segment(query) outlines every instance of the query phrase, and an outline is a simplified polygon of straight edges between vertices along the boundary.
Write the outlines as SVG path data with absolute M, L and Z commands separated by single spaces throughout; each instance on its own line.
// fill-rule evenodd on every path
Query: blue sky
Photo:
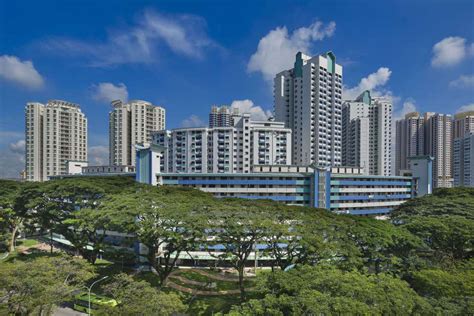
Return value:
M 106 163 L 107 145 L 107 116 L 110 98 L 142 99 L 167 108 L 167 128 L 205 124 L 210 106 L 214 104 L 229 104 L 250 110 L 257 116 L 267 115 L 272 109 L 272 88 L 270 79 L 276 71 L 288 68 L 296 51 L 301 50 L 308 54 L 317 54 L 332 50 L 344 68 L 345 96 L 350 97 L 369 87 L 375 94 L 390 96 L 394 103 L 397 117 L 410 110 L 454 113 L 460 109 L 474 109 L 474 2 L 466 0 L 435 1 L 164 1 L 16 1 L 0 0 L 0 177 L 16 177 L 22 168 L 24 118 L 23 113 L 26 101 L 45 102 L 49 99 L 63 99 L 80 104 L 89 121 L 90 163 Z

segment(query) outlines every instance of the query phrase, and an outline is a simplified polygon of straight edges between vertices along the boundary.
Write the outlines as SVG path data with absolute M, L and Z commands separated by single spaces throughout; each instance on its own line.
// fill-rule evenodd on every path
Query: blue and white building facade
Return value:
M 170 185 L 192 187 L 211 193 L 217 197 L 229 197 L 251 199 L 268 199 L 291 205 L 297 205 L 322 208 L 338 213 L 361 215 L 381 215 L 386 214 L 407 200 L 418 195 L 417 190 L 421 190 L 419 178 L 411 176 L 377 176 L 364 174 L 362 168 L 354 167 L 343 167 L 321 168 L 281 165 L 254 165 L 251 173 L 171 173 L 153 172 L 160 168 L 149 169 L 145 172 L 139 172 L 138 163 L 136 181 L 158 185 Z M 141 154 L 146 161 L 146 166 L 150 163 L 146 155 Z

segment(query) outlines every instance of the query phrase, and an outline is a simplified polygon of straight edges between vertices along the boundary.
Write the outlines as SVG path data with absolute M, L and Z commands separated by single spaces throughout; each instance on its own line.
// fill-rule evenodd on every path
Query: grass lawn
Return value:
M 18 246 L 27 247 L 31 247 L 37 245 L 39 242 L 35 239 L 20 239 L 22 240 L 17 240 L 17 248 Z
M 183 301 L 190 306 L 188 307 L 187 314 L 191 315 L 200 315 L 209 316 L 219 312 L 225 313 L 229 311 L 232 305 L 238 305 L 240 302 L 240 295 L 206 296 L 193 296 L 190 294 L 180 292 L 170 288 L 164 288 L 163 291 L 168 292 L 174 292 L 179 294 L 183 297 Z M 185 269 L 176 271 L 176 274 L 187 279 L 200 282 L 211 282 L 216 283 L 217 287 L 211 289 L 194 285 L 187 284 L 179 280 L 171 278 L 170 280 L 177 284 L 190 288 L 204 290 L 211 290 L 215 291 L 228 290 L 234 290 L 238 289 L 238 282 L 232 281 L 222 281 L 211 279 L 201 274 Z M 135 277 L 138 279 L 147 281 L 153 286 L 159 287 L 158 277 L 154 274 L 150 272 L 142 272 Z M 254 286 L 255 282 L 251 279 L 247 279 L 245 282 L 245 287 L 248 288 Z M 258 294 L 253 292 L 247 291 L 247 298 L 249 299 L 256 298 Z M 211 270 L 207 270 L 205 271 L 218 274 L 218 272 L 211 272 Z
M 186 314 L 193 315 L 198 315 L 209 316 L 213 315 L 218 312 L 227 313 L 233 305 L 240 305 L 240 295 L 210 296 L 197 296 L 193 298 L 187 294 L 185 302 L 190 305 Z M 251 299 L 258 298 L 256 293 L 247 292 L 246 294 L 248 300 Z
M 215 280 L 206 276 L 190 270 L 182 269 L 184 270 L 180 270 L 175 274 L 190 280 L 206 283 L 210 283 L 215 284 L 213 288 L 203 286 L 187 284 L 184 282 L 178 280 L 171 277 L 171 280 L 176 283 L 184 286 L 190 288 L 204 290 L 224 291 L 229 290 L 235 290 L 239 289 L 238 282 L 233 280 L 229 281 Z M 248 278 L 244 280 L 244 286 L 247 288 L 254 286 L 254 281 Z M 205 271 L 208 272 L 208 270 Z

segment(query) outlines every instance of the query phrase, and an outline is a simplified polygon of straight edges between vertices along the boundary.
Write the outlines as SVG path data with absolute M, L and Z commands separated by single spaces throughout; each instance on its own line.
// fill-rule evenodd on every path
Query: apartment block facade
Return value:
M 232 124 L 231 120 L 232 116 L 232 114 L 238 114 L 235 109 L 231 110 L 228 106 L 212 106 L 211 111 L 209 115 L 209 126 L 210 128 L 219 127 L 230 127 Z
M 342 115 L 342 165 L 347 166 L 362 167 L 365 174 L 390 176 L 392 173 L 391 151 L 392 129 L 392 104 L 387 100 L 383 98 L 372 98 L 369 91 L 364 91 L 359 97 L 352 101 L 346 101 L 343 106 Z
M 454 186 L 465 186 L 474 187 L 474 111 L 465 112 L 456 114 L 453 123 L 453 133 L 454 137 L 453 150 L 453 168 Z
M 112 109 L 109 113 L 109 164 L 114 166 L 127 165 L 135 166 L 135 150 L 134 146 L 139 143 L 147 142 L 151 143 L 151 134 L 153 131 L 164 130 L 166 124 L 165 113 L 165 109 L 159 106 L 155 106 L 149 102 L 140 100 L 132 100 L 127 103 L 117 100 L 111 103 Z
M 452 116 L 448 114 L 443 114 L 428 112 L 423 116 L 416 112 L 406 114 L 405 119 L 397 121 L 396 130 L 396 172 L 399 174 L 409 168 L 408 158 L 416 156 L 428 155 L 434 158 L 433 163 L 433 177 L 434 187 L 453 187 L 452 165 L 453 125 Z
M 291 130 L 284 127 L 284 123 L 269 121 L 252 121 L 249 114 L 235 115 L 231 117 L 232 126 L 207 128 L 181 128 L 170 131 L 158 131 L 153 133 L 152 143 L 164 147 L 165 151 L 163 155 L 162 172 L 183 173 L 249 173 L 253 165 L 262 164 L 274 164 L 287 165 L 291 164 Z
M 293 163 L 299 165 L 308 165 L 315 164 L 322 167 L 341 165 L 342 160 L 342 82 L 343 69 L 341 65 L 337 64 L 335 55 L 331 52 L 312 57 L 297 52 L 294 68 L 278 73 L 274 80 L 274 100 L 275 120 L 284 122 L 286 127 L 292 129 Z
M 49 176 L 53 176 L 67 174 L 67 161 L 87 161 L 87 119 L 81 110 L 79 105 L 65 101 L 59 100 L 49 100 L 46 105 L 34 102 L 28 103 L 25 108 L 25 164 L 26 180 L 31 181 L 47 181 Z

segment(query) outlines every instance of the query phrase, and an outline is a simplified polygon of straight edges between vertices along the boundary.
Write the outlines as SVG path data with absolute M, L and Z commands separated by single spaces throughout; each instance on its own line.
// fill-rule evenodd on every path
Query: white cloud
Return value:
M 406 114 L 417 111 L 415 100 L 414 100 L 410 98 L 406 99 L 402 106 L 403 107 L 399 110 L 396 110 L 393 115 L 393 122 L 397 122 L 396 121 L 404 118 Z M 395 124 L 392 125 L 395 126 Z
M 95 165 L 108 165 L 109 161 L 109 153 L 108 146 L 105 146 L 99 145 L 97 146 L 92 146 L 88 148 L 88 164 L 92 166 Z
M 453 66 L 459 63 L 466 57 L 474 54 L 474 43 L 470 44 L 470 45 L 466 43 L 466 39 L 461 37 L 447 37 L 437 43 L 433 47 L 433 56 L 431 61 L 431 65 L 435 67 L 446 67 Z
M 35 68 L 32 61 L 21 61 L 18 57 L 5 55 L 1 55 L 0 58 L 0 77 L 4 78 L 5 80 L 10 81 L 30 89 L 37 89 L 41 88 L 44 84 L 44 79 Z
M 181 122 L 181 127 L 187 127 L 185 128 L 192 127 L 203 127 L 207 125 L 201 118 L 195 115 L 191 115 L 191 116 L 185 119 Z
M 295 30 L 290 35 L 286 26 L 276 28 L 260 39 L 256 52 L 251 56 L 247 66 L 248 72 L 261 72 L 263 76 L 267 81 L 271 81 L 276 73 L 292 67 L 294 61 L 295 55 L 298 51 L 309 53 L 312 44 L 316 41 L 320 41 L 327 37 L 331 37 L 335 33 L 336 23 L 332 22 L 326 25 L 319 21 L 317 21 L 307 27 L 302 27 Z
M 450 87 L 461 88 L 474 88 L 474 75 L 461 75 L 458 79 L 451 81 L 449 84 Z
M 472 104 L 469 104 L 462 106 L 461 107 L 457 109 L 456 113 L 460 113 L 470 111 L 474 111 L 474 103 L 470 103 Z
M 358 96 L 364 91 L 367 90 L 371 91 L 372 96 L 384 96 L 392 98 L 392 94 L 389 90 L 379 89 L 387 84 L 390 78 L 392 72 L 389 68 L 385 67 L 380 67 L 376 72 L 371 74 L 364 78 L 362 78 L 357 86 L 350 88 L 344 87 L 343 93 L 344 99 L 349 100 L 354 99 Z
M 19 140 L 24 137 L 24 132 L 8 131 L 0 131 L 0 145 L 7 145 L 11 143 L 11 142 L 15 142 Z
M 10 144 L 9 147 L 12 152 L 19 154 L 24 154 L 25 152 L 25 140 L 18 140 L 17 142 L 13 143 Z
M 5 147 L 0 149 L 0 178 L 20 178 L 20 171 L 24 170 L 25 164 L 25 140 L 18 140 L 8 144 L 9 145 Z M 1 133 L 6 133 L 5 131 Z
M 66 56 L 76 55 L 87 59 L 91 66 L 101 67 L 129 63 L 147 63 L 156 61 L 159 48 L 164 46 L 175 53 L 192 58 L 202 58 L 206 49 L 219 46 L 209 38 L 206 32 L 206 24 L 203 18 L 191 15 L 163 15 L 151 10 L 145 10 L 133 27 L 109 32 L 107 39 L 103 42 L 90 42 L 65 38 L 52 38 L 41 42 L 41 47 L 54 53 L 60 53 Z
M 115 85 L 112 83 L 106 82 L 102 82 L 97 85 L 93 85 L 92 90 L 93 88 L 93 96 L 92 96 L 95 100 L 109 102 L 115 100 L 121 100 L 125 102 L 128 100 L 128 91 L 126 85 L 122 83 Z
M 251 100 L 247 99 L 244 100 L 237 100 L 233 101 L 231 105 L 231 109 L 237 109 L 240 114 L 248 113 L 251 115 L 251 119 L 257 121 L 265 121 L 272 116 L 272 112 L 268 110 L 264 110 L 261 106 L 256 106 Z

